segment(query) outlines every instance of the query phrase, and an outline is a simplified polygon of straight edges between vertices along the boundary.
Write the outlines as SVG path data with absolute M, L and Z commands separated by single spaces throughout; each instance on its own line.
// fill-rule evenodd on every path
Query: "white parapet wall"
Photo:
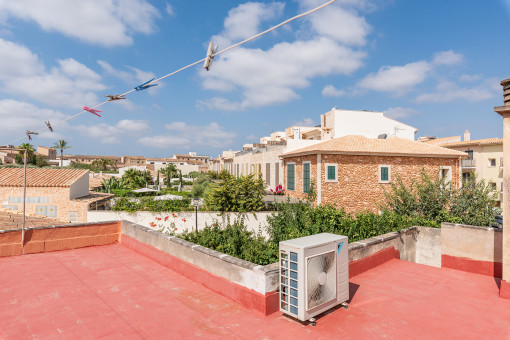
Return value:
M 216 222 L 223 226 L 227 225 L 228 221 L 232 223 L 238 218 L 242 217 L 248 230 L 259 232 L 266 237 L 267 218 L 272 212 L 241 213 L 226 213 L 222 214 L 217 212 L 197 212 L 198 222 L 196 225 L 195 212 L 189 211 L 172 213 L 168 212 L 155 213 L 142 211 L 134 212 L 100 211 L 87 211 L 87 222 L 96 222 L 118 220 L 124 220 L 147 227 L 151 227 L 151 223 L 156 224 L 156 229 L 174 231 L 181 234 L 184 230 L 193 231 L 197 225 L 199 230 L 203 229 L 207 225 L 212 226 Z

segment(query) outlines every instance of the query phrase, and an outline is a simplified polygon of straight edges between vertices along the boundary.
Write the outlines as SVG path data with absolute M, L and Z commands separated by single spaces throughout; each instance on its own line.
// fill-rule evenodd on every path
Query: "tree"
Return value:
M 127 187 L 134 189 L 143 187 L 147 184 L 152 182 L 152 178 L 148 170 L 143 171 L 131 168 L 129 169 L 123 174 L 122 179 Z
M 15 160 L 17 164 L 22 164 L 24 163 L 23 159 L 25 151 L 27 154 L 27 164 L 31 163 L 35 164 L 35 158 L 32 163 L 32 161 L 33 160 L 35 151 L 32 144 L 27 143 L 23 143 L 17 147 L 19 148 L 17 149 L 24 150 L 24 152 L 17 155 L 16 154 Z
M 100 171 L 106 171 L 110 169 L 108 168 L 117 169 L 117 165 L 115 161 L 110 159 L 104 158 L 99 158 L 101 159 L 94 160 L 91 165 L 96 169 Z
M 171 186 L 171 180 L 174 174 L 177 174 L 178 171 L 175 165 L 173 164 L 169 164 L 164 168 L 162 168 L 158 171 L 161 173 L 165 176 L 164 183 L 168 188 Z
M 60 154 L 61 162 L 60 166 L 63 166 L 63 150 L 71 148 L 67 141 L 63 140 L 59 140 L 59 141 L 54 143 L 53 147 L 60 150 Z

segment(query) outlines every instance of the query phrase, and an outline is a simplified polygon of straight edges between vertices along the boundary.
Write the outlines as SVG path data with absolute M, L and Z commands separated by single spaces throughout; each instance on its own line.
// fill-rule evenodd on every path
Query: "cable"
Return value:
M 286 24 L 295 20 L 313 13 L 323 8 L 328 6 L 337 1 L 338 0 L 331 0 L 317 7 L 306 12 L 302 13 L 284 21 L 277 25 L 255 35 L 242 41 L 228 47 L 218 52 L 211 55 L 212 57 L 219 55 L 268 33 Z M 207 57 L 190 64 L 170 73 L 146 83 L 145 85 L 150 85 L 158 82 L 166 78 L 203 62 L 207 59 Z M 76 114 L 60 121 L 59 121 L 51 126 L 57 126 L 69 120 L 77 117 L 84 113 L 90 112 L 88 111 L 84 110 Z M 94 109 L 103 105 L 111 101 L 109 100 L 91 107 Z M 132 89 L 124 93 L 119 96 L 125 96 L 137 90 L 136 89 Z M 21 140 L 26 137 L 22 137 L 17 139 L 9 144 L 14 145 L 17 141 Z M 34 131 L 38 133 L 46 130 L 46 127 L 36 131 Z

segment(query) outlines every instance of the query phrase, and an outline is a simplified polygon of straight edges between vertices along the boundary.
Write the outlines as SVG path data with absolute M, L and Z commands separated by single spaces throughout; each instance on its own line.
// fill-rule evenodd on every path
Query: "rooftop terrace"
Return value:
M 183 339 L 193 338 L 286 339 L 332 339 L 341 337 L 347 339 L 423 339 L 457 338 L 468 339 L 507 339 L 510 335 L 510 301 L 498 297 L 498 280 L 492 277 L 445 268 L 437 268 L 394 259 L 350 279 L 351 299 L 349 309 L 337 309 L 318 319 L 317 326 L 304 325 L 277 312 L 267 316 L 241 306 L 232 301 L 120 244 L 115 244 L 60 251 L 0 258 L 2 285 L 0 289 L 0 339 L 62 338 L 66 339 L 115 338 L 138 339 L 148 338 Z

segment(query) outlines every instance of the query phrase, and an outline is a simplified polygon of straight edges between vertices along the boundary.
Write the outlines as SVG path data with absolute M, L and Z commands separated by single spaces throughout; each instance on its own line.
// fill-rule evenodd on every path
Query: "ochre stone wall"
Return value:
M 77 212 L 78 220 L 73 222 L 87 222 L 87 216 L 88 204 L 86 203 L 69 200 L 69 188 L 53 187 L 27 187 L 26 197 L 47 197 L 49 201 L 46 203 L 26 203 L 26 213 L 36 215 L 36 206 L 57 206 L 57 213 L 56 217 L 52 217 L 63 221 L 69 221 L 68 216 L 68 212 Z M 0 187 L 0 199 L 1 203 L 7 202 L 10 197 L 23 197 L 23 187 Z M 17 211 L 22 211 L 23 207 L 23 203 L 7 203 L 8 206 L 15 205 L 18 207 Z
M 384 190 L 390 190 L 390 183 L 379 183 L 379 165 L 389 165 L 391 183 L 396 180 L 397 174 L 407 186 L 414 180 L 420 180 L 422 169 L 433 178 L 438 175 L 440 167 L 451 167 L 452 186 L 458 189 L 459 181 L 459 174 L 458 159 L 433 157 L 350 155 L 321 154 L 321 204 L 332 204 L 339 208 L 343 208 L 348 212 L 352 213 L 365 211 L 378 212 L 378 206 L 384 199 Z M 302 192 L 302 161 L 311 161 L 312 180 L 317 182 L 317 155 L 285 158 L 285 179 L 284 183 L 286 188 L 286 164 L 290 162 L 296 162 L 296 191 L 285 190 L 289 196 L 302 199 L 306 196 Z M 337 182 L 325 182 L 326 163 L 338 164 Z
M 286 166 L 284 166 L 283 183 L 285 190 L 289 196 L 294 197 L 300 199 L 306 199 L 307 194 L 303 193 L 303 162 L 311 161 L 310 168 L 310 179 L 311 185 L 317 182 L 317 155 L 308 155 L 306 156 L 287 158 L 284 160 L 285 164 L 293 162 L 295 163 L 295 190 L 291 191 L 287 189 L 287 171 Z

